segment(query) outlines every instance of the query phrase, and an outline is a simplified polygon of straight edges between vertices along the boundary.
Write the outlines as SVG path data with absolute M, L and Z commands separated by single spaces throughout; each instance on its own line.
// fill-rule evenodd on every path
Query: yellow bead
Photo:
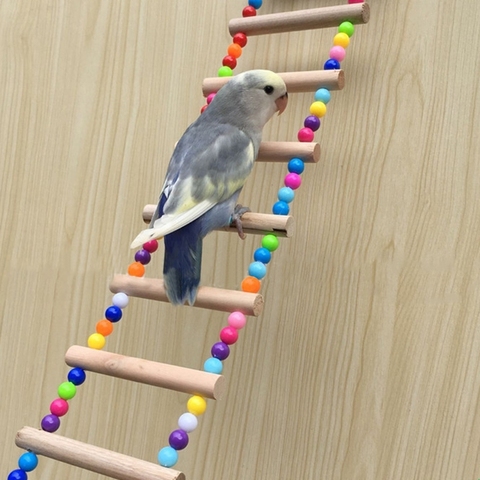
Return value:
M 196 395 L 195 395 L 191 397 L 190 398 L 187 403 L 187 408 L 189 412 L 197 416 L 201 415 L 205 412 L 207 405 L 206 401 L 203 397 Z
M 349 45 L 350 41 L 350 37 L 345 33 L 341 32 L 335 35 L 333 40 L 333 44 L 336 46 L 341 46 L 345 48 Z
M 94 333 L 89 336 L 88 341 L 88 347 L 99 350 L 103 348 L 105 345 L 106 341 L 105 337 L 101 334 L 97 333 Z
M 323 102 L 319 101 L 318 101 L 311 103 L 310 109 L 310 113 L 315 116 L 320 118 L 324 116 L 326 113 L 326 106 Z

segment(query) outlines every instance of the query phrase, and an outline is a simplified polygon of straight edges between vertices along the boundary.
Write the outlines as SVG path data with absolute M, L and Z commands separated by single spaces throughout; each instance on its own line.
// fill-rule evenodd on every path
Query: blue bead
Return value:
M 27 473 L 24 471 L 20 469 L 15 470 L 11 471 L 7 478 L 7 480 L 27 480 L 28 478 Z
M 254 253 L 254 260 L 257 261 L 267 264 L 270 262 L 271 258 L 271 252 L 267 249 L 263 247 L 259 247 Z
M 262 0 L 249 0 L 248 2 L 249 6 L 251 6 L 256 9 L 259 9 L 262 5 Z
M 209 372 L 207 373 L 221 374 L 222 370 L 223 370 L 223 366 L 222 362 L 218 358 L 210 357 L 205 361 L 204 366 L 204 371 Z
M 340 62 L 339 62 L 335 59 L 329 59 L 325 62 L 324 67 L 324 69 L 327 70 L 333 70 L 340 69 Z
M 248 274 L 260 280 L 266 276 L 267 270 L 265 264 L 259 261 L 255 261 L 250 264 L 248 270 Z
M 69 371 L 68 376 L 68 380 L 72 383 L 77 386 L 82 384 L 84 383 L 86 378 L 86 374 L 84 370 L 80 368 L 74 368 Z
M 300 159 L 295 157 L 290 160 L 288 164 L 288 171 L 291 173 L 295 173 L 299 174 L 303 173 L 305 165 L 304 164 L 303 160 Z
M 328 89 L 324 88 L 319 88 L 315 93 L 314 97 L 316 101 L 321 101 L 325 104 L 326 104 L 330 101 L 331 97 L 330 91 Z
M 284 202 L 289 203 L 293 201 L 295 195 L 294 190 L 289 187 L 283 187 L 279 189 L 278 194 L 278 198 L 279 200 Z
M 289 211 L 289 206 L 286 202 L 282 201 L 278 201 L 273 205 L 272 212 L 277 215 L 288 215 Z
M 37 467 L 38 463 L 38 458 L 35 453 L 31 452 L 27 452 L 23 454 L 22 454 L 19 459 L 18 461 L 18 465 L 20 469 L 26 472 L 29 472 L 33 470 Z
M 106 319 L 107 319 L 112 322 L 118 322 L 122 317 L 122 311 L 119 307 L 112 305 L 106 309 L 105 314 Z
M 158 454 L 158 461 L 161 466 L 169 468 L 174 466 L 178 460 L 178 454 L 176 450 L 170 446 L 168 446 L 161 449 Z

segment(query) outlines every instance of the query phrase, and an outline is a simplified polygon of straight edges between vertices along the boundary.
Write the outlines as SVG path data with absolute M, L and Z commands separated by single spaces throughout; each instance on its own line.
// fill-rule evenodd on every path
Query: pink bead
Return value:
M 293 190 L 297 189 L 301 184 L 301 176 L 295 173 L 290 173 L 285 176 L 284 182 L 285 186 L 290 188 Z
M 238 330 L 238 329 L 242 329 L 246 324 L 246 318 L 244 314 L 240 312 L 236 311 L 231 313 L 228 318 L 228 324 L 232 327 Z
M 362 3 L 365 1 L 363 0 L 348 0 L 348 2 L 349 4 Z
M 229 345 L 233 344 L 237 341 L 238 337 L 238 333 L 236 329 L 230 326 L 226 327 L 224 327 L 220 332 L 220 340 L 226 344 Z
M 54 415 L 58 417 L 60 417 L 64 415 L 68 412 L 69 406 L 67 401 L 63 399 L 59 398 L 58 398 L 54 400 L 53 400 L 50 405 L 50 412 Z
M 216 93 L 212 93 L 208 95 L 206 99 L 207 104 L 210 104 L 214 97 L 215 97 Z
M 331 58 L 339 61 L 340 63 L 345 57 L 346 53 L 344 48 L 340 46 L 333 46 L 330 50 L 329 54 Z
M 143 249 L 149 252 L 150 253 L 154 253 L 158 248 L 158 241 L 154 239 L 148 242 L 147 242 L 143 245 Z
M 299 129 L 297 137 L 300 142 L 309 142 L 313 141 L 314 137 L 314 133 L 310 128 L 306 127 Z

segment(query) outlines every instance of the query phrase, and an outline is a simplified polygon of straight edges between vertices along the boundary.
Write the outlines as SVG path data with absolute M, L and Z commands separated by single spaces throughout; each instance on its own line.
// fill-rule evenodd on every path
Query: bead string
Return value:
M 187 411 L 178 418 L 178 429 L 172 431 L 169 437 L 169 445 L 158 451 L 158 463 L 165 467 L 172 467 L 178 462 L 178 451 L 183 449 L 188 445 L 189 439 L 188 435 L 198 427 L 198 417 L 206 411 L 207 403 L 203 396 L 193 395 L 187 400 Z M 76 395 L 77 388 L 86 381 L 86 373 L 82 368 L 74 367 L 67 373 L 67 381 L 60 384 L 58 388 L 58 397 L 50 403 L 50 414 L 45 415 L 41 421 L 41 428 L 48 432 L 56 432 L 60 426 L 60 418 L 68 412 L 69 406 L 68 402 Z M 230 348 L 238 339 L 239 332 L 246 324 L 246 318 L 243 313 L 236 311 L 230 313 L 227 320 L 228 326 L 221 329 L 218 342 L 211 347 L 211 356 L 205 362 L 203 367 L 206 372 L 220 374 L 223 369 L 223 361 L 230 355 Z M 241 290 L 245 292 L 258 293 L 261 288 L 261 282 L 267 272 L 267 264 L 271 261 L 272 254 L 279 246 L 278 238 L 272 234 L 267 234 L 262 239 L 261 246 L 255 250 L 253 257 L 254 261 L 248 266 L 248 275 L 241 281 Z M 113 332 L 114 324 L 121 320 L 124 308 L 128 306 L 129 298 L 125 293 L 115 293 L 112 298 L 112 303 L 105 311 L 105 318 L 97 322 L 94 333 L 89 336 L 87 342 L 88 347 L 102 350 L 106 343 L 106 337 Z M 273 213 L 279 215 L 288 215 L 296 190 L 301 186 L 301 175 L 304 170 L 304 162 L 299 158 L 294 157 L 287 164 L 288 173 L 284 179 L 284 186 L 279 189 L 276 201 L 271 209 Z M 320 120 L 326 113 L 326 105 L 330 100 L 330 91 L 325 88 L 319 88 L 314 95 L 314 101 L 310 107 L 310 115 L 305 118 L 303 127 L 298 130 L 297 137 L 300 142 L 311 142 L 320 126 Z M 340 69 L 340 63 L 345 57 L 345 50 L 354 32 L 354 26 L 347 21 L 340 24 L 338 32 L 334 37 L 329 59 L 324 63 L 324 69 Z M 247 36 L 240 32 L 233 36 L 217 76 L 231 76 L 244 47 L 247 43 Z M 146 266 L 151 260 L 151 256 L 158 248 L 158 242 L 153 240 L 146 243 L 135 253 L 134 262 L 129 265 L 127 270 L 129 275 L 143 278 Z M 34 452 L 28 451 L 19 456 L 18 468 L 9 473 L 7 480 L 28 480 L 27 472 L 33 471 L 38 466 L 38 457 Z M 248 0 L 248 5 L 242 11 L 242 17 L 255 16 L 257 11 L 262 5 L 262 0 Z M 215 96 L 214 92 L 207 97 L 207 104 L 202 107 L 202 113 Z M 362 3 L 363 0 L 348 0 L 348 3 Z

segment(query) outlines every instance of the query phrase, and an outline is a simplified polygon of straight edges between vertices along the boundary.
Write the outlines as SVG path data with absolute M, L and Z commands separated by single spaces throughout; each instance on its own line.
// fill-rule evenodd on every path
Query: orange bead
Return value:
M 258 293 L 260 290 L 261 286 L 261 282 L 257 278 L 250 276 L 248 276 L 243 279 L 241 286 L 242 291 L 252 293 Z
M 106 337 L 106 336 L 110 335 L 113 331 L 113 324 L 111 321 L 104 319 L 105 320 L 100 320 L 96 325 L 96 332 Z
M 228 54 L 229 55 L 235 58 L 239 58 L 241 56 L 242 52 L 242 47 L 239 45 L 235 43 L 233 43 L 229 45 L 227 50 Z
M 145 274 L 145 266 L 138 262 L 134 262 L 129 265 L 128 270 L 128 274 L 132 276 L 141 277 Z

